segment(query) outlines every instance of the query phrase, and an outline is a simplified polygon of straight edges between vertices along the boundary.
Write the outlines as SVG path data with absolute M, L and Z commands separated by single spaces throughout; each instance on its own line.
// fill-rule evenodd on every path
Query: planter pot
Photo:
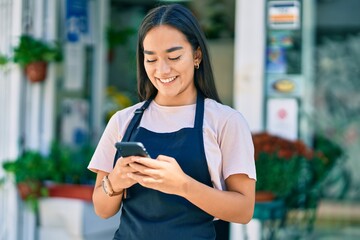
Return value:
M 257 191 L 255 195 L 255 201 L 258 202 L 267 202 L 272 201 L 276 198 L 275 197 L 274 193 L 267 191 Z
M 17 186 L 20 196 L 22 200 L 26 200 L 27 198 L 31 196 L 34 197 L 39 197 L 41 196 L 41 192 L 42 184 L 39 182 L 33 181 L 30 181 L 26 182 L 22 182 L 17 184 Z
M 108 54 L 107 58 L 109 59 L 107 59 L 109 63 L 112 63 L 114 61 L 115 57 L 115 50 L 116 49 L 112 48 L 108 50 Z
M 90 185 L 70 184 L 53 184 L 55 185 L 48 186 L 49 197 L 59 197 L 68 198 L 79 199 L 91 202 L 92 200 L 92 196 L 94 187 Z
M 28 64 L 25 68 L 25 73 L 28 79 L 33 83 L 40 82 L 44 81 L 46 79 L 47 71 L 47 62 L 40 61 L 42 62 L 35 62 Z

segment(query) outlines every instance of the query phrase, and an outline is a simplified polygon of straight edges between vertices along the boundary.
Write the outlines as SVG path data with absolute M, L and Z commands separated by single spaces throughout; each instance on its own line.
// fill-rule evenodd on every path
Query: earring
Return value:
M 199 63 L 195 63 L 194 67 L 196 68 L 194 69 L 199 69 Z

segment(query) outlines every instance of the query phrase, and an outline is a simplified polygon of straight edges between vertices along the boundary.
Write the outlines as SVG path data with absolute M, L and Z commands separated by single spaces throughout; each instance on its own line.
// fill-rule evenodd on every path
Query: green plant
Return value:
M 48 178 L 52 168 L 53 167 L 50 160 L 39 153 L 40 152 L 33 151 L 26 151 L 16 159 L 13 161 L 7 161 L 3 163 L 3 169 L 7 172 L 15 173 L 15 177 L 16 183 L 31 181 L 42 181 Z
M 324 137 L 316 136 L 314 148 L 307 147 L 301 140 L 292 141 L 266 133 L 253 134 L 253 139 L 254 143 L 257 175 L 256 191 L 269 191 L 273 193 L 278 197 L 287 199 L 287 203 L 292 204 L 298 201 L 299 196 L 306 194 L 318 189 L 320 184 L 342 154 L 341 148 Z
M 27 35 L 22 35 L 20 38 L 19 45 L 14 48 L 13 61 L 19 64 L 24 67 L 31 63 L 36 62 L 58 62 L 62 60 L 62 53 L 61 48 L 59 43 L 50 44 L 40 40 L 34 38 L 34 37 Z
M 36 151 L 26 151 L 17 158 L 13 160 L 5 161 L 2 166 L 5 172 L 14 174 L 15 182 L 19 190 L 20 196 L 35 209 L 37 209 L 38 197 L 48 196 L 48 188 L 46 185 L 50 182 L 60 184 L 58 183 L 75 184 L 94 184 L 96 175 L 87 169 L 87 165 L 93 153 L 94 149 L 90 146 L 86 146 L 76 149 L 69 148 L 57 143 L 53 143 L 49 155 L 45 156 Z
M 35 151 L 26 151 L 14 160 L 5 161 L 3 164 L 3 168 L 5 172 L 14 174 L 15 182 L 18 187 L 21 197 L 35 209 L 37 208 L 37 199 L 42 196 L 46 196 L 47 192 L 46 188 L 42 184 L 46 179 L 50 178 L 53 170 L 53 164 L 48 158 L 43 156 L 39 153 Z
M 129 39 L 132 35 L 136 33 L 136 30 L 130 27 L 125 28 L 118 30 L 112 27 L 108 27 L 106 33 L 106 37 L 109 49 L 112 49 L 118 46 L 119 45 L 124 45 Z
M 56 169 L 52 174 L 50 179 L 56 183 L 81 184 L 92 184 L 95 182 L 96 174 L 92 172 L 87 169 L 88 163 L 94 151 L 94 148 L 88 145 L 83 146 L 79 148 L 74 148 L 66 146 L 60 144 L 56 142 L 52 144 L 51 151 L 49 157 L 52 160 L 54 169 Z
M 284 145 L 288 142 L 278 137 L 266 133 L 254 134 L 253 139 L 254 143 L 257 175 L 256 191 L 268 191 L 273 193 L 278 197 L 283 197 L 287 195 L 295 185 L 299 174 L 298 170 L 299 168 L 299 161 L 297 161 L 298 154 L 292 153 L 292 149 Z
M 9 57 L 6 56 L 0 53 L 0 66 L 5 65 L 10 61 Z

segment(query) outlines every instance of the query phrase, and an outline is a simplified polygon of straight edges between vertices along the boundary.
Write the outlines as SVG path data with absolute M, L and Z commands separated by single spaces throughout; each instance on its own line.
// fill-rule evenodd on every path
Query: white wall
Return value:
M 250 129 L 254 132 L 262 131 L 264 126 L 263 121 L 263 104 L 264 88 L 263 84 L 264 72 L 264 60 L 265 22 L 264 18 L 265 14 L 265 0 L 254 0 L 250 1 L 246 0 L 236 0 L 235 37 L 234 82 L 234 107 L 242 113 L 250 125 Z
M 264 62 L 265 22 L 265 0 L 236 0 L 235 24 L 234 65 L 234 107 L 242 113 L 247 121 L 252 132 L 258 132 L 264 129 L 263 117 L 264 107 Z M 249 224 L 245 225 L 230 223 L 230 240 L 253 239 L 260 239 L 259 233 L 261 226 L 258 220 L 252 220 Z
M 32 84 L 27 81 L 18 65 L 14 64 L 9 64 L 6 69 L 0 70 L 0 110 L 1 114 L 0 121 L 0 165 L 4 160 L 14 159 L 19 155 L 24 148 L 28 148 L 38 150 L 43 152 L 47 151 L 54 134 L 54 102 L 56 71 L 53 65 L 49 66 L 47 78 L 44 83 Z M 32 0 L 28 1 L 16 0 L 0 0 L 0 50 L 5 53 L 10 54 L 13 47 L 18 43 L 20 35 L 26 30 L 38 38 L 44 38 L 48 40 L 56 39 L 57 26 L 57 0 Z M 7 239 L 11 240 L 22 239 L 27 239 L 31 240 L 36 238 L 36 218 L 32 211 L 23 204 L 19 199 L 13 179 L 7 177 L 5 185 L 0 189 L 0 239 Z M 0 178 L 5 175 L 1 167 L 0 172 Z
M 19 153 L 18 145 L 20 138 L 19 123 L 20 115 L 20 99 L 22 86 L 21 83 L 21 74 L 20 69 L 16 66 L 8 66 L 4 69 L 0 69 L 0 166 L 4 160 L 15 158 Z M 14 36 L 18 36 L 21 31 L 21 14 L 22 0 L 0 0 L 0 51 L 4 54 L 9 54 L 14 41 Z M 10 180 L 0 187 L 0 239 L 15 240 L 18 238 L 18 232 L 16 228 L 18 221 L 18 199 L 16 189 Z M 0 179 L 4 177 L 4 173 L 0 167 Z

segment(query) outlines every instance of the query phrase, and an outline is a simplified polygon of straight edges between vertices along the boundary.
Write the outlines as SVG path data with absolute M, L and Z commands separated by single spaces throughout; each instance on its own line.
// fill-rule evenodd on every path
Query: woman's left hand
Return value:
M 141 185 L 145 187 L 154 189 L 165 193 L 172 194 L 181 195 L 185 189 L 184 189 L 190 177 L 183 172 L 181 168 L 177 162 L 174 158 L 162 155 L 160 155 L 155 159 L 141 157 L 135 158 L 133 162 L 128 165 L 138 172 L 128 173 L 128 176 L 136 181 Z

